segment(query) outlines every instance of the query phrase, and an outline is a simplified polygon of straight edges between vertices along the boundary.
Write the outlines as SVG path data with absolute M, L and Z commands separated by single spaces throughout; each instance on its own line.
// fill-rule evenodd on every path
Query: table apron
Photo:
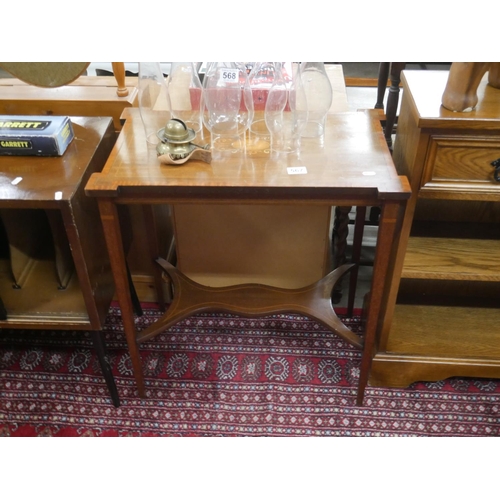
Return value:
M 220 205 L 293 205 L 316 206 L 380 206 L 388 202 L 397 202 L 397 200 L 387 199 L 382 199 L 375 197 L 360 198 L 342 197 L 335 197 L 324 199 L 300 198 L 287 199 L 265 198 L 209 198 L 166 196 L 160 197 L 152 197 L 130 198 L 126 197 L 108 198 L 112 203 L 120 205 L 146 205 L 165 204 L 178 205 L 182 204 L 187 205 L 205 204 Z

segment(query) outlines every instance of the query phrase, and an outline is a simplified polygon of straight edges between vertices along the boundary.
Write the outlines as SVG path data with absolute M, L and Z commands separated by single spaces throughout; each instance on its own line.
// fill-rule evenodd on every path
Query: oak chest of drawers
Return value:
M 394 161 L 399 174 L 407 175 L 413 189 L 401 235 L 400 251 L 394 263 L 392 281 L 386 297 L 386 313 L 379 325 L 378 347 L 372 365 L 370 384 L 403 387 L 420 380 L 434 381 L 456 376 L 499 378 L 500 374 L 500 212 L 500 167 L 495 170 L 496 160 L 500 159 L 500 90 L 488 86 L 485 78 L 478 89 L 479 103 L 474 111 L 466 113 L 454 113 L 440 106 L 448 75 L 447 71 L 404 71 L 403 76 L 403 95 L 394 149 Z

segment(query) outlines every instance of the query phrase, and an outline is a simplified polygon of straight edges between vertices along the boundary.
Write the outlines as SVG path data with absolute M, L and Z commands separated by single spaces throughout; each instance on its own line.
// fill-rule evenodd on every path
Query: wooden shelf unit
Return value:
M 102 330 L 114 292 L 114 286 L 101 223 L 96 201 L 85 195 L 84 187 L 91 174 L 102 169 L 116 140 L 112 118 L 95 118 L 71 117 L 75 137 L 62 157 L 0 156 L 1 177 L 0 182 L 0 296 L 7 313 L 6 319 L 0 320 L 0 328 L 12 328 Z
M 129 108 L 138 108 L 138 77 L 125 77 L 125 83 L 128 93 L 125 97 L 117 95 L 117 80 L 112 76 L 82 76 L 69 84 L 58 88 L 43 88 L 30 85 L 16 78 L 0 78 L 0 114 L 33 115 L 64 115 L 97 117 L 104 116 L 112 118 L 116 136 L 121 131 L 123 123 L 122 114 Z M 133 283 L 142 302 L 157 302 L 157 297 L 154 280 L 154 264 L 149 255 L 147 244 L 147 229 L 144 224 L 143 212 L 140 206 L 130 206 L 128 209 L 132 231 L 130 246 L 127 256 Z M 158 215 L 157 235 L 165 252 L 173 245 L 172 217 L 168 206 L 154 207 Z
M 479 87 L 479 104 L 474 111 L 466 113 L 452 113 L 441 106 L 441 98 L 448 76 L 448 71 L 403 71 L 403 95 L 393 156 L 398 173 L 408 176 L 413 190 L 401 233 L 400 250 L 394 265 L 394 275 L 386 297 L 385 314 L 379 325 L 378 343 L 370 376 L 370 385 L 405 387 L 416 381 L 435 381 L 455 376 L 500 378 L 500 309 L 497 304 L 500 291 L 500 182 L 495 181 L 492 162 L 500 157 L 500 90 L 489 87 L 485 78 Z

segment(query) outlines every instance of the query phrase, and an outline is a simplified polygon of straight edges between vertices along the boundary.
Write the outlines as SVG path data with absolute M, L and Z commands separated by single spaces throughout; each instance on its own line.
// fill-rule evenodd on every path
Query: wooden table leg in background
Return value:
M 397 120 L 397 111 L 399 100 L 401 76 L 401 72 L 405 67 L 407 63 L 397 62 L 392 62 L 390 70 L 390 80 L 391 84 L 389 88 L 386 109 L 386 119 L 384 133 L 389 148 L 392 152 L 392 137 L 394 126 Z
M 112 372 L 111 368 L 108 363 L 105 356 L 106 354 L 105 345 L 103 337 L 103 333 L 99 331 L 92 331 L 91 334 L 92 334 L 93 344 L 98 356 L 99 363 L 114 405 L 117 409 L 120 405 L 119 397 L 114 378 Z
M 388 82 L 389 74 L 391 63 L 389 62 L 381 62 L 379 68 L 378 78 L 377 93 L 377 99 L 373 109 L 384 109 L 384 102 L 387 84 Z
M 356 295 L 357 285 L 361 256 L 363 238 L 367 206 L 356 206 L 356 213 L 353 238 L 351 262 L 355 264 L 351 271 L 349 282 L 349 289 L 347 307 L 347 317 L 353 317 L 354 306 Z
M 117 82 L 117 96 L 122 97 L 128 96 L 129 92 L 125 84 L 125 75 L 126 77 L 124 62 L 112 62 L 112 67 L 115 78 Z
M 333 257 L 333 268 L 335 269 L 346 263 L 347 259 L 346 256 L 349 218 L 349 214 L 351 210 L 352 206 L 336 206 L 335 209 L 334 223 L 332 235 Z M 332 294 L 332 300 L 334 304 L 338 304 L 342 298 L 342 280 L 339 280 L 336 284 Z
M 117 208 L 115 204 L 108 198 L 102 198 L 98 200 L 101 219 L 115 283 L 116 293 L 121 310 L 123 326 L 130 355 L 134 374 L 140 398 L 145 397 L 145 391 L 141 360 L 136 339 L 136 331 L 134 319 L 134 312 L 127 273 L 127 266 L 122 239 Z
M 390 75 L 390 85 L 387 99 L 387 103 L 385 107 L 385 118 L 384 135 L 389 148 L 392 150 L 392 136 L 396 119 L 399 100 L 401 76 L 401 72 L 405 69 L 406 62 L 391 62 L 393 63 L 381 62 L 379 68 L 377 95 L 377 100 L 374 109 L 384 109 L 384 102 L 387 84 L 389 75 Z
M 144 222 L 145 224 L 151 261 L 153 265 L 153 274 L 158 304 L 161 311 L 164 312 L 166 308 L 166 303 L 163 291 L 163 281 L 161 268 L 156 264 L 156 259 L 163 254 L 160 250 L 160 245 L 157 237 L 158 233 L 154 211 L 152 205 L 143 205 Z

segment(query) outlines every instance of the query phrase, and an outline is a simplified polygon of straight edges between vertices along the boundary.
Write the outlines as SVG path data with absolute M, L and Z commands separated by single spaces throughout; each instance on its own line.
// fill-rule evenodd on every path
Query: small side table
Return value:
M 349 342 L 363 350 L 357 401 L 361 405 L 370 368 L 380 316 L 386 306 L 386 290 L 391 279 L 393 257 L 397 253 L 399 232 L 410 191 L 406 178 L 397 175 L 378 119 L 365 112 L 329 115 L 324 146 L 304 145 L 299 157 L 274 157 L 268 150 L 236 153 L 220 159 L 214 158 L 210 164 L 193 160 L 179 167 L 160 165 L 154 148 L 148 148 L 139 114 L 132 109 L 127 112 L 127 119 L 111 155 L 102 172 L 92 175 L 86 187 L 86 193 L 98 200 L 130 354 L 139 395 L 145 398 L 145 387 L 138 344 L 154 336 L 181 319 L 197 312 L 209 310 L 229 311 L 248 316 L 261 316 L 285 311 L 301 313 L 316 319 Z M 159 321 L 142 332 L 136 332 L 131 298 L 127 285 L 126 261 L 117 209 L 123 204 L 144 205 L 147 223 L 154 227 L 151 206 L 167 202 L 173 206 L 191 204 L 322 206 L 381 206 L 381 214 L 377 248 L 364 339 L 360 338 L 342 324 L 336 315 L 331 302 L 332 287 L 346 269 L 338 269 L 310 285 L 299 289 L 285 289 L 261 285 L 237 285 L 225 287 L 213 287 L 200 285 L 164 261 L 159 261 L 174 283 L 174 297 L 172 303 Z M 296 258 L 292 245 L 282 259 Z M 159 257 L 152 242 L 152 258 Z M 177 255 L 179 263 L 183 255 Z
M 91 174 L 102 169 L 115 143 L 116 135 L 111 118 L 71 117 L 75 137 L 62 157 L 0 156 L 0 225 L 2 232 L 0 239 L 2 250 L 0 257 L 0 294 L 7 317 L 0 320 L 0 329 L 59 329 L 90 330 L 106 382 L 115 406 L 119 406 L 118 394 L 110 368 L 105 360 L 104 345 L 100 331 L 103 327 L 114 292 L 113 280 L 96 202 L 85 195 L 84 187 Z

